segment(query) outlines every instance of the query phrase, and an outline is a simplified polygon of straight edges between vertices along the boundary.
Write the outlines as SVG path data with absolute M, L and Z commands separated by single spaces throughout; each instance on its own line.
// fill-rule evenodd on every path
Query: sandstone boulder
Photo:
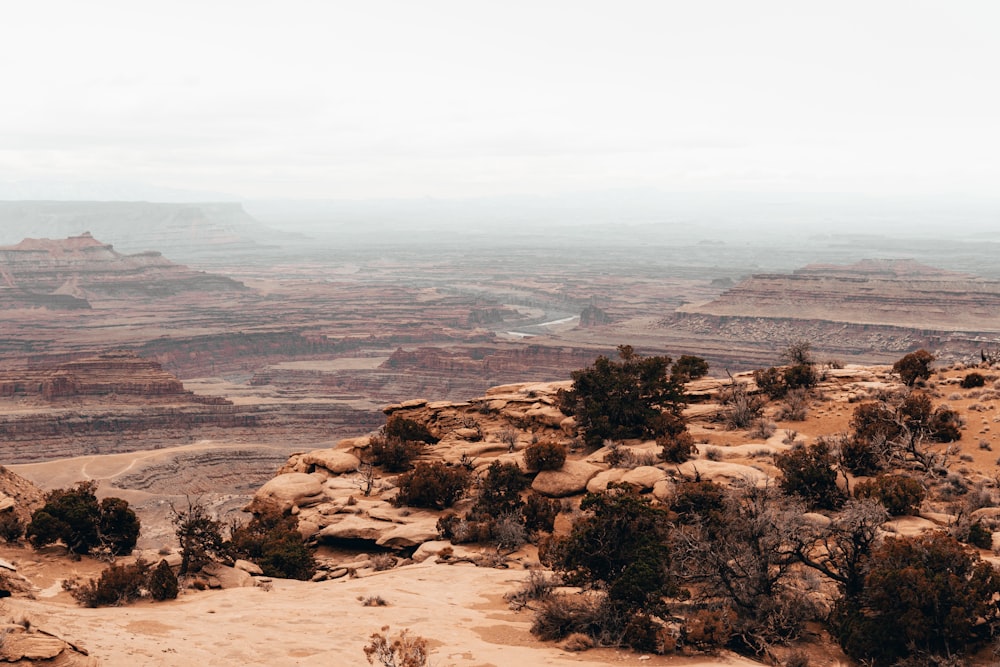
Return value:
M 656 483 L 664 480 L 668 477 L 665 472 L 659 468 L 651 466 L 641 466 L 626 472 L 626 473 L 621 479 L 622 482 L 632 485 L 644 491 L 648 491 L 653 489 Z
M 592 493 L 597 493 L 605 491 L 609 484 L 620 481 L 627 471 L 619 468 L 612 468 L 612 469 L 599 472 L 592 478 L 588 482 L 586 488 L 587 492 Z
M 255 494 L 252 506 L 274 504 L 283 511 L 289 510 L 295 507 L 305 507 L 319 503 L 323 500 L 323 486 L 324 476 L 320 474 L 294 473 L 287 473 L 276 476 L 263 485 Z
M 336 475 L 352 472 L 359 467 L 361 462 L 359 458 L 347 451 L 332 448 L 311 451 L 302 456 L 302 462 L 311 469 L 320 468 Z
M 251 575 L 263 575 L 263 570 L 256 564 L 246 560 L 241 559 L 237 559 L 234 563 L 233 567 L 238 570 L 241 570 Z
M 681 475 L 691 478 L 699 477 L 704 480 L 715 481 L 728 484 L 733 481 L 746 481 L 753 484 L 758 484 L 766 482 L 768 478 L 767 474 L 750 466 L 733 463 L 703 459 L 686 461 L 685 463 L 676 466 Z
M 539 472 L 532 483 L 532 489 L 541 494 L 551 497 L 564 497 L 581 493 L 585 490 L 589 481 L 603 469 L 588 462 L 567 460 L 560 470 L 547 470 Z
M 252 587 L 256 585 L 249 573 L 243 570 L 227 566 L 217 563 L 211 563 L 202 568 L 202 574 L 208 578 L 209 587 L 227 589 L 231 588 Z

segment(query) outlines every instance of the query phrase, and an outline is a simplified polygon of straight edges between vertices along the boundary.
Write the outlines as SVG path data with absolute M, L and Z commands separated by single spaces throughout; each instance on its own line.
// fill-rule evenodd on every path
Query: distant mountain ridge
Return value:
M 178 203 L 67 201 L 0 201 L 0 244 L 14 244 L 27 237 L 40 238 L 65 238 L 79 235 L 87 231 L 125 253 L 135 253 L 156 250 L 173 259 L 187 261 L 222 253 L 253 252 L 281 242 L 285 235 L 262 224 L 247 213 L 241 204 L 235 202 L 182 204 Z

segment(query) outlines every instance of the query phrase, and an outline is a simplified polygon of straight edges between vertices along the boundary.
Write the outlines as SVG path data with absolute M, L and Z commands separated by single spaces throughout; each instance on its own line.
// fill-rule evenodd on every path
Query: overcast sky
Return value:
M 0 32 L 0 180 L 132 181 L 253 197 L 352 198 L 542 194 L 639 187 L 671 191 L 716 191 L 995 194 L 1000 190 L 1000 1 L 840 0 L 458 1 L 143 0 L 36 0 L 6 3 Z

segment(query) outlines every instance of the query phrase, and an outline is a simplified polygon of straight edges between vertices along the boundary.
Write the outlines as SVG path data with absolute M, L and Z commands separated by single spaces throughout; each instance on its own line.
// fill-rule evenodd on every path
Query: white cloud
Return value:
M 0 106 L 0 180 L 55 178 L 142 180 L 168 186 L 232 192 L 246 196 L 449 196 L 642 186 L 671 190 L 931 191 L 992 193 L 1000 177 L 1000 94 L 994 82 L 1000 47 L 990 32 L 1000 19 L 1000 6 L 988 0 L 941 3 L 906 1 L 811 3 L 788 1 L 479 2 L 430 0 L 421 2 L 135 2 L 43 0 L 9 10 L 1 47 L 3 102 Z

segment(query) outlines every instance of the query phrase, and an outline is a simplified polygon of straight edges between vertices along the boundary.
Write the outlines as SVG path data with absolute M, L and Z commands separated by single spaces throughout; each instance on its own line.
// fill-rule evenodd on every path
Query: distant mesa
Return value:
M 243 284 L 229 278 L 193 270 L 166 259 L 161 253 L 150 251 L 127 255 L 116 252 L 112 245 L 97 240 L 89 232 L 63 239 L 26 238 L 16 245 L 0 247 L 0 306 L 7 308 L 89 309 L 94 301 L 127 298 L 161 298 L 185 292 L 242 292 L 248 290 Z
M 879 325 L 941 331 L 1000 332 L 1000 282 L 927 266 L 911 260 L 887 259 L 868 259 L 849 265 L 816 264 L 806 266 L 789 274 L 757 274 L 739 283 L 712 302 L 682 306 L 677 312 L 722 317 L 783 318 L 824 321 L 863 325 Z
M 16 243 L 21 237 L 60 238 L 76 234 L 88 228 L 96 237 L 112 243 L 121 252 L 128 254 L 155 249 L 178 261 L 190 262 L 206 258 L 258 252 L 263 248 L 283 242 L 285 235 L 260 223 L 246 212 L 240 203 L 160 203 L 135 201 L 0 201 L 0 244 Z
M 0 397 L 34 396 L 47 400 L 85 396 L 105 396 L 109 395 L 182 398 L 187 401 L 205 402 L 212 399 L 197 400 L 192 392 L 185 390 L 181 381 L 171 374 L 163 370 L 159 363 L 140 357 L 131 351 L 115 350 L 92 357 L 68 362 L 45 369 L 33 370 L 27 369 L 0 371 Z

